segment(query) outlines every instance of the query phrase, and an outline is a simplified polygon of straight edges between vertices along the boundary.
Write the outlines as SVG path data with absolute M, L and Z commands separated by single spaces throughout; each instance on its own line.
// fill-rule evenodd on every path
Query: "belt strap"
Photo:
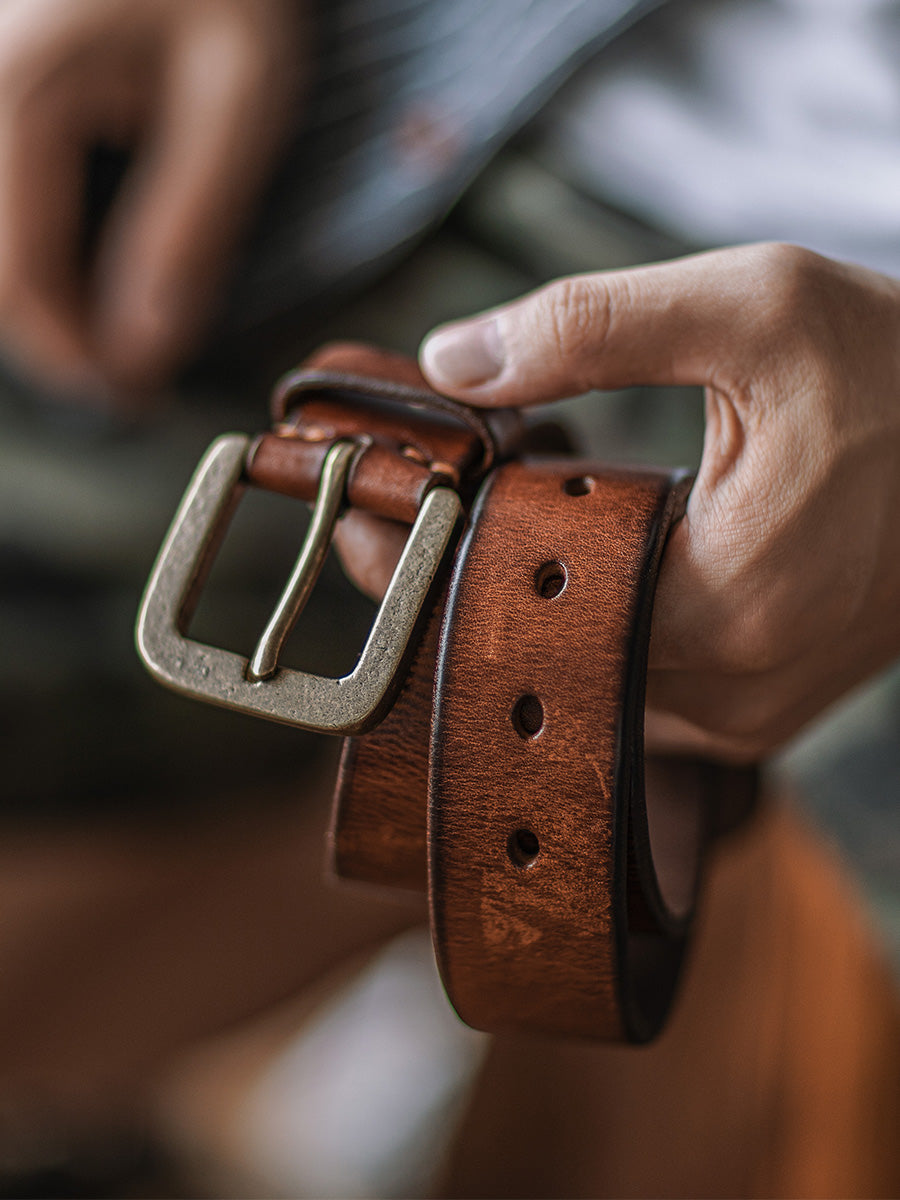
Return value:
M 317 726 L 364 731 L 344 741 L 330 839 L 336 873 L 352 879 L 428 891 L 437 961 L 450 998 L 463 1020 L 486 1031 L 523 1030 L 637 1041 L 653 1037 L 669 1012 L 684 954 L 714 801 L 745 807 L 753 794 L 753 776 L 707 763 L 648 762 L 653 787 L 645 791 L 643 705 L 653 595 L 666 535 L 683 510 L 690 482 L 681 474 L 624 470 L 562 458 L 516 458 L 526 441 L 515 413 L 475 413 L 431 392 L 411 361 L 356 345 L 328 348 L 283 382 L 275 397 L 275 431 L 250 445 L 241 468 L 244 481 L 312 501 L 339 445 L 351 444 L 342 501 L 391 519 L 419 523 L 431 492 L 453 495 L 466 524 L 462 541 L 420 588 L 421 610 L 392 684 L 369 714 Z M 161 650 L 160 579 L 179 553 L 179 514 L 145 597 L 137 639 L 152 671 L 172 686 L 250 711 L 245 684 L 212 695 L 170 657 L 190 658 L 183 601 L 175 600 L 178 647 Z M 303 680 L 284 685 L 272 655 L 264 674 L 259 651 L 246 665 L 261 715 L 316 726 L 302 711 Z M 276 703 L 280 689 L 294 698 L 290 712 Z M 199 569 L 184 575 L 195 593 Z
M 652 597 L 666 532 L 683 507 L 688 481 L 654 473 L 623 472 L 560 461 L 510 463 L 492 476 L 483 490 L 455 570 L 440 647 L 432 733 L 429 808 L 430 897 L 435 942 L 443 978 L 459 1015 L 479 1028 L 540 1030 L 612 1038 L 643 1038 L 654 1032 L 672 996 L 697 878 L 705 812 L 695 791 L 684 808 L 675 873 L 663 886 L 653 866 L 643 780 L 643 702 Z M 653 974 L 649 987 L 638 986 L 635 956 L 650 955 L 638 969 Z

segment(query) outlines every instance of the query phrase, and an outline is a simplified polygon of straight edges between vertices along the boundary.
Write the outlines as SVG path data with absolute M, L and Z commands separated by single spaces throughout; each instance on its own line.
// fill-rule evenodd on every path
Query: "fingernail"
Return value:
M 422 362 L 425 372 L 436 386 L 455 388 L 473 387 L 496 378 L 504 364 L 503 346 L 496 318 L 487 319 L 453 326 L 437 331 L 426 339 L 422 349 Z

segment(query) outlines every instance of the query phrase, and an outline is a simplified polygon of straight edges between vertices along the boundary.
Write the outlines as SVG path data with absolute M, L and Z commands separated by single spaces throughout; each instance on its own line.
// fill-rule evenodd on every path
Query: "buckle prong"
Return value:
M 332 446 L 324 460 L 317 497 L 304 542 L 288 581 L 251 657 L 247 670 L 247 678 L 258 683 L 276 674 L 280 653 L 316 584 L 330 547 L 335 524 L 343 506 L 348 475 L 359 446 L 355 441 L 339 441 Z

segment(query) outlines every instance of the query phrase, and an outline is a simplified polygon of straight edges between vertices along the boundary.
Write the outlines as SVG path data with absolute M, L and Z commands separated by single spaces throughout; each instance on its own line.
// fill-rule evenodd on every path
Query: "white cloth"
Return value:
M 848 259 L 900 276 L 900 4 L 893 0 L 681 0 L 646 18 L 601 54 L 550 108 L 545 125 L 557 166 L 578 184 L 698 246 L 773 239 L 797 242 L 833 257 Z

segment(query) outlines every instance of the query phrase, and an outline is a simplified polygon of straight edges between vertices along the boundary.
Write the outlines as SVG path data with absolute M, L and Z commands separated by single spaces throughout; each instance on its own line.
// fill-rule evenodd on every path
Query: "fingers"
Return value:
M 351 510 L 345 515 L 336 528 L 335 540 L 345 573 L 358 588 L 372 599 L 378 601 L 382 598 L 408 539 L 409 531 L 407 526 L 370 515 L 361 511 Z
M 153 0 L 136 7 L 123 0 L 6 0 L 0 12 L 0 338 L 12 359 L 66 391 L 144 390 L 157 384 L 186 356 L 209 317 L 228 257 L 292 113 L 302 30 L 294 0 Z M 104 143 L 137 148 L 134 164 L 101 232 L 94 264 L 87 270 L 83 250 L 84 163 L 91 148 Z
M 72 390 L 90 389 L 97 381 L 87 341 L 77 264 L 80 231 L 81 165 L 80 149 L 68 135 L 68 125 L 60 96 L 51 94 L 36 101 L 9 105 L 0 116 L 0 323 L 4 348 L 19 363 L 39 364 L 46 381 L 55 384 L 63 380 Z
M 644 745 L 646 753 L 661 756 L 692 757 L 707 757 L 718 761 L 738 763 L 754 760 L 741 753 L 740 748 L 732 746 L 728 741 L 699 728 L 681 717 L 647 708 L 644 721 Z
M 109 391 L 90 340 L 87 291 L 84 274 L 84 221 L 85 165 L 88 150 L 106 137 L 126 141 L 138 118 L 143 70 L 123 58 L 112 6 L 87 2 L 77 5 L 54 0 L 14 3 L 8 1 L 0 11 L 0 335 L 5 353 L 24 371 L 38 377 L 58 395 L 107 399 Z
M 555 282 L 502 308 L 436 330 L 424 342 L 420 354 L 422 370 L 436 389 L 476 405 L 528 405 L 588 391 L 642 384 L 691 384 L 727 387 L 729 378 L 739 376 L 769 335 L 769 313 L 780 311 L 780 295 L 772 304 L 765 290 L 767 277 L 789 277 L 784 267 L 794 247 L 748 247 L 696 256 L 634 270 L 577 276 Z
M 158 114 L 132 178 L 112 216 L 98 254 L 93 335 L 101 363 L 114 379 L 127 387 L 146 388 L 165 376 L 190 350 L 208 320 L 233 247 L 250 206 L 260 188 L 286 118 L 288 83 L 282 63 L 276 71 L 269 52 L 273 47 L 252 24 L 256 6 L 198 5 L 170 54 Z

